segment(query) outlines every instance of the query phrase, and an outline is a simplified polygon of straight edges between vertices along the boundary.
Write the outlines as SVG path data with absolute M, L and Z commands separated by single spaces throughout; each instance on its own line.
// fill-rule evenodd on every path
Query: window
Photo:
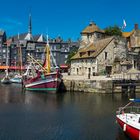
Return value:
M 4 53 L 3 56 L 4 60 L 6 57 L 6 55 Z
M 54 51 L 53 56 L 56 56 L 56 53 Z
M 109 53 L 105 52 L 105 60 L 107 60 L 107 54 Z
M 54 50 L 56 50 L 56 46 L 54 46 Z
M 92 71 L 95 71 L 95 67 L 92 67 Z

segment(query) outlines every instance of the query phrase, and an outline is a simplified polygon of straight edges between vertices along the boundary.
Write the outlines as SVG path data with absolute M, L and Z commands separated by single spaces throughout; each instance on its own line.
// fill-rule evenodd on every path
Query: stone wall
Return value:
M 63 84 L 67 92 L 68 91 L 74 91 L 83 92 L 98 93 L 112 93 L 112 83 L 111 79 L 110 81 L 104 81 L 106 80 L 101 81 L 89 80 L 63 80 Z

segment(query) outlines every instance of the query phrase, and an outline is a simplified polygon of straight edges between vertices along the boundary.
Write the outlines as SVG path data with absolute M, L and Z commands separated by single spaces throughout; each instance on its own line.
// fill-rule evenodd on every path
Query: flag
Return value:
M 123 22 L 124 27 L 126 27 L 126 21 L 124 19 Z
M 126 27 L 126 22 L 123 18 L 123 24 L 122 29 L 125 29 Z

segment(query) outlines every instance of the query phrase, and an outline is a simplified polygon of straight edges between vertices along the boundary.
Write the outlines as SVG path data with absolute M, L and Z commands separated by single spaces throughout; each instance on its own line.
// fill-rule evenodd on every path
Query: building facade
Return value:
M 115 72 L 119 72 L 121 71 L 121 67 L 116 65 L 115 67 L 114 65 L 114 61 L 117 59 L 121 60 L 126 59 L 127 55 L 126 39 L 125 38 L 117 37 L 109 37 L 105 34 L 103 30 L 102 30 L 94 23 L 90 23 L 81 33 L 81 37 L 82 39 L 80 47 L 78 51 L 75 56 L 72 57 L 71 62 L 71 74 L 74 75 L 98 75 L 108 73 L 110 74 Z
M 66 64 L 67 59 L 69 54 L 73 47 L 79 47 L 77 42 L 68 41 L 64 41 L 61 37 L 58 37 L 54 39 L 46 38 L 43 34 L 37 35 L 32 35 L 32 30 L 31 15 L 29 15 L 29 21 L 28 32 L 26 33 L 16 35 L 11 37 L 6 40 L 6 33 L 2 31 L 1 33 L 0 31 L 0 65 L 6 65 L 7 56 L 8 58 L 8 65 L 13 66 L 18 66 L 21 60 L 22 60 L 22 64 L 23 66 L 27 65 L 28 61 L 28 54 L 32 55 L 36 60 L 42 63 L 44 63 L 43 62 L 45 58 L 45 48 L 48 41 L 49 43 L 49 44 L 51 52 L 51 60 L 52 60 L 54 65 L 60 66 Z M 8 49 L 8 54 L 7 52 Z

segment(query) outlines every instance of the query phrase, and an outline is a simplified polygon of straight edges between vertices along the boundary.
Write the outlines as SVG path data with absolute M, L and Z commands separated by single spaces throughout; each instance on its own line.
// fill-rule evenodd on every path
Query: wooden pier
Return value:
M 140 86 L 140 79 L 118 79 L 116 80 L 112 80 L 112 93 L 114 93 L 116 87 L 120 87 L 121 89 L 122 95 L 126 96 L 130 95 L 128 96 L 134 96 L 136 91 L 136 88 L 137 90 Z

